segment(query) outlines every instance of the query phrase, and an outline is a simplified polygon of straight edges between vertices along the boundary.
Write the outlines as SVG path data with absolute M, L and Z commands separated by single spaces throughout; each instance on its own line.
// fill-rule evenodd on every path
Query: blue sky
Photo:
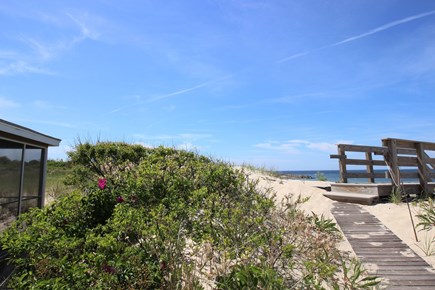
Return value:
M 65 153 L 79 140 L 109 140 L 143 144 L 147 146 L 167 145 L 190 150 L 237 164 L 244 162 L 281 170 L 338 169 L 338 161 L 329 159 L 329 154 L 335 154 L 337 142 L 380 146 L 382 137 L 435 141 L 435 1 L 413 0 L 299 0 L 253 0 L 115 1 L 107 0 L 85 1 L 21 1 L 5 0 L 0 3 L 0 118 L 22 125 L 63 140 L 60 147 L 50 149 L 49 158 L 65 158 Z

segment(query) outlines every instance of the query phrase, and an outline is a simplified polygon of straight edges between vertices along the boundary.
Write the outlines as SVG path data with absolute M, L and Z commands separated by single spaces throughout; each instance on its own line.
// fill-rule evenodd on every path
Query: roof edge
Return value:
M 0 118 L 0 130 L 10 134 L 31 140 L 39 142 L 45 144 L 49 146 L 59 146 L 61 139 L 56 138 L 46 135 L 25 127 L 7 121 Z

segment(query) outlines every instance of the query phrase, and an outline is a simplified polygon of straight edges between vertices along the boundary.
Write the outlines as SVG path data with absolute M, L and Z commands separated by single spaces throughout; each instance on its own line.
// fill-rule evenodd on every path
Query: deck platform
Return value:
M 393 190 L 392 184 L 384 183 L 331 183 L 331 191 L 323 193 L 323 195 L 333 200 L 344 202 L 354 203 L 366 205 L 371 205 L 377 203 L 383 199 L 387 199 Z M 403 189 L 406 194 L 417 195 L 421 194 L 421 186 L 417 183 L 403 183 Z M 431 185 L 434 183 L 430 183 Z
M 375 217 L 363 209 L 358 205 L 346 203 L 336 203 L 333 208 L 332 212 L 339 226 L 355 252 L 371 275 L 376 275 L 382 279 L 381 285 L 391 290 L 412 289 L 435 289 L 435 270 L 414 252 L 402 241 Z

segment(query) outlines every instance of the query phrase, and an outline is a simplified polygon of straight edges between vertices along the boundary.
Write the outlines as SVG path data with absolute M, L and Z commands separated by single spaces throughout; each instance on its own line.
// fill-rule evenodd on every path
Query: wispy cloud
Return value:
M 303 98 L 307 98 L 316 97 L 324 95 L 324 93 L 319 93 L 321 92 L 317 93 L 309 93 L 293 95 L 277 98 L 269 99 L 265 100 L 266 102 L 273 103 L 292 103 Z
M 329 47 L 337 46 L 343 44 L 363 38 L 386 30 L 396 26 L 410 22 L 419 19 L 435 14 L 435 10 L 434 10 L 427 12 L 408 17 L 395 21 L 386 24 L 373 29 L 358 35 L 353 36 L 345 39 L 341 41 L 335 43 L 328 46 Z
M 298 147 L 300 146 L 298 144 L 290 143 L 283 143 L 275 141 L 267 141 L 269 142 L 259 143 L 254 145 L 255 148 L 263 149 L 268 150 L 278 151 L 289 154 L 298 154 L 301 152 Z
M 275 64 L 283 63 L 309 54 L 313 52 L 345 44 L 354 41 L 370 36 L 374 34 L 379 33 L 397 26 L 410 22 L 435 14 L 435 9 L 427 12 L 415 15 L 398 20 L 390 22 L 360 34 L 353 36 L 347 38 L 337 42 L 320 47 L 294 54 L 276 61 Z
M 0 96 L 0 109 L 6 109 L 15 108 L 20 106 L 20 104 L 16 102 Z
M 68 123 L 56 121 L 39 120 L 29 119 L 17 119 L 17 121 L 22 122 L 40 124 L 42 124 L 54 126 L 68 128 L 75 128 L 77 127 L 70 123 Z
M 75 42 L 79 42 L 86 39 L 97 40 L 99 39 L 100 35 L 100 33 L 96 30 L 91 28 L 83 19 L 78 19 L 80 18 L 76 16 L 69 13 L 67 13 L 67 16 L 76 23 L 79 28 L 81 33 L 79 37 L 77 37 L 72 41 Z
M 36 66 L 25 61 L 18 61 L 7 64 L 6 66 L 0 67 L 0 75 L 9 75 L 9 76 L 13 75 L 29 73 L 48 75 L 55 75 L 56 73 L 48 69 Z
M 171 97 L 183 94 L 200 89 L 205 87 L 219 82 L 230 78 L 234 75 L 230 74 L 229 74 L 218 78 L 196 85 L 195 86 L 173 92 L 166 94 L 161 95 L 148 99 L 147 102 L 154 102 Z
M 206 82 L 195 86 L 170 93 L 162 95 L 157 96 L 149 99 L 148 102 L 154 102 L 167 98 L 178 95 L 185 94 L 185 93 L 200 89 L 208 85 L 211 82 Z
M 167 145 L 172 146 L 178 149 L 187 150 L 200 150 L 204 148 L 204 142 L 214 142 L 213 135 L 209 134 L 187 133 L 179 133 L 181 134 L 169 135 L 165 134 L 159 135 L 155 135 L 135 134 L 131 136 L 135 139 L 135 144 L 144 144 L 148 147 L 153 147 L 161 145 Z
M 53 71 L 44 67 L 51 61 L 60 56 L 67 51 L 84 41 L 89 39 L 94 41 L 99 39 L 100 33 L 86 22 L 91 18 L 84 14 L 77 13 L 75 16 L 71 13 L 66 13 L 70 20 L 69 24 L 62 19 L 64 25 L 60 25 L 58 17 L 51 17 L 49 23 L 59 27 L 71 26 L 71 22 L 75 28 L 73 33 L 68 37 L 63 36 L 56 39 L 40 39 L 37 37 L 25 35 L 27 33 L 19 33 L 18 40 L 23 43 L 25 47 L 30 48 L 30 52 L 26 53 L 19 53 L 16 51 L 0 51 L 0 60 L 3 60 L 3 64 L 0 67 L 0 75 L 36 74 L 55 75 Z M 44 13 L 44 17 L 38 20 L 46 23 L 48 15 Z M 60 31 L 62 35 L 65 35 L 65 31 Z M 55 23 L 53 19 L 57 20 Z
M 59 105 L 50 103 L 45 101 L 39 100 L 37 100 L 33 102 L 33 105 L 38 108 L 41 109 L 53 110 L 54 109 L 66 109 L 66 107 L 64 106 Z
M 335 152 L 336 148 L 336 144 L 344 143 L 348 144 L 352 144 L 353 142 L 349 140 L 338 140 L 335 142 L 329 143 L 331 142 L 313 142 L 306 140 L 291 140 L 282 142 L 278 141 L 269 141 L 262 143 L 255 144 L 253 147 L 268 150 L 279 151 L 283 153 L 290 154 L 297 154 L 301 153 L 305 149 L 310 149 L 314 151 L 329 152 L 327 153 Z
M 194 91 L 213 85 L 223 80 L 231 78 L 234 75 L 226 75 L 221 77 L 190 87 L 165 94 L 159 95 L 153 97 L 145 98 L 139 95 L 135 95 L 136 101 L 120 107 L 116 108 L 108 113 L 111 114 L 119 112 L 123 110 L 131 107 L 136 106 L 142 103 L 153 103 L 165 99 L 176 96 L 181 95 Z M 174 108 L 173 106 L 170 107 Z

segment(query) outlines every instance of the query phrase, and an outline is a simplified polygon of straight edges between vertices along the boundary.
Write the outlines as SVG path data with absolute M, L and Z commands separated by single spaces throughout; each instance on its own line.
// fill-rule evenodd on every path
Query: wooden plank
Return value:
M 347 178 L 385 178 L 385 173 L 371 173 L 373 174 L 365 173 L 358 173 L 350 172 L 352 173 L 347 173 L 343 175 Z
M 417 143 L 416 146 L 418 163 L 419 177 L 420 185 L 424 192 L 428 194 L 430 191 L 428 184 L 431 180 L 430 173 L 431 173 L 428 167 L 427 167 L 425 155 L 426 155 L 425 151 L 425 146 L 421 143 Z
M 384 160 L 372 160 L 354 159 L 347 159 L 343 161 L 347 164 L 345 165 L 364 165 L 368 166 L 372 165 L 379 166 L 387 166 Z
M 343 150 L 343 151 L 358 152 L 371 152 L 379 154 L 377 155 L 382 155 L 388 153 L 388 149 L 384 147 L 371 146 L 359 145 L 344 144 L 340 144 L 337 146 Z
M 387 143 L 386 141 L 386 147 L 387 145 L 389 151 L 388 155 L 387 160 L 386 160 L 390 168 L 392 184 L 395 188 L 396 187 L 400 185 L 400 170 L 398 166 L 398 163 L 397 148 L 401 146 L 397 146 L 397 141 L 394 139 L 389 139 Z
M 413 149 L 397 148 L 397 154 L 404 155 L 416 155 L 416 151 L 417 150 Z
M 374 173 L 373 168 L 373 163 L 376 161 L 372 160 L 372 153 L 370 152 L 365 152 L 366 160 L 369 163 L 366 166 L 367 173 L 372 174 Z M 368 180 L 369 183 L 374 183 L 375 181 L 376 180 L 372 177 L 368 178 Z M 381 163 L 386 163 L 384 162 L 383 162 Z
M 400 172 L 400 177 L 403 178 L 413 178 L 417 179 L 419 178 L 419 174 L 416 170 L 415 172 Z M 388 172 L 386 172 L 386 177 L 384 178 L 391 178 L 391 174 Z
M 382 140 L 382 144 L 383 146 L 387 146 L 385 144 L 394 140 L 397 145 L 398 148 L 405 148 L 412 149 L 416 149 L 416 144 L 420 143 L 421 144 L 423 145 L 426 150 L 428 150 L 435 151 L 435 143 L 429 142 L 420 141 L 414 140 L 398 139 L 394 138 L 387 138 Z
M 418 165 L 418 161 L 417 157 L 412 157 L 398 156 L 397 158 L 398 166 L 416 166 Z
M 339 163 L 340 179 L 339 181 L 342 183 L 347 183 L 347 179 L 346 175 L 347 171 L 346 165 L 343 160 L 345 159 L 339 159 Z M 338 147 L 338 155 L 345 155 L 345 151 L 339 144 Z
M 361 258 L 363 265 L 376 265 L 376 270 L 369 271 L 370 274 L 378 276 L 382 279 L 381 284 L 388 289 L 435 289 L 435 274 L 428 270 L 433 268 L 416 254 L 411 257 L 403 256 L 402 252 L 414 253 L 411 249 L 380 222 L 377 218 L 355 205 L 345 204 L 347 205 L 338 204 L 333 207 L 332 212 L 340 228 L 350 243 L 357 256 Z M 357 224 L 362 220 L 370 220 L 371 224 L 365 226 L 365 224 Z
M 348 157 L 345 155 L 331 154 L 330 157 L 332 159 L 345 159 Z

